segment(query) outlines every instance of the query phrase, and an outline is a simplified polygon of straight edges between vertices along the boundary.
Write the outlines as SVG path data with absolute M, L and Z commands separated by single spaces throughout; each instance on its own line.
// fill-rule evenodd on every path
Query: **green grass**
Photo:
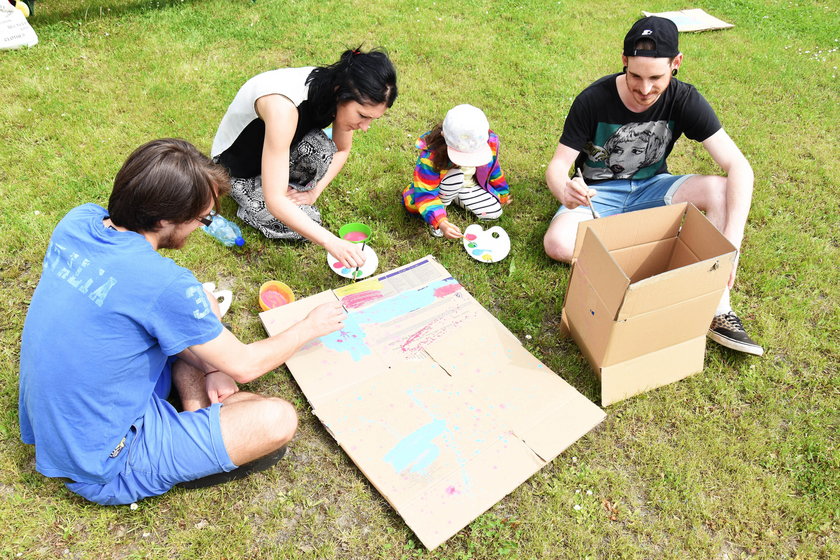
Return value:
M 0 52 L 0 245 L 0 293 L 4 302 L 0 323 L 0 558 L 534 558 L 830 558 L 839 556 L 840 456 L 837 445 L 840 380 L 838 369 L 840 257 L 840 182 L 838 57 L 840 17 L 836 3 L 827 1 L 708 0 L 701 7 L 736 26 L 731 30 L 682 36 L 685 61 L 679 77 L 699 87 L 756 170 L 756 186 L 733 303 L 754 336 L 768 348 L 764 358 L 747 358 L 710 344 L 702 374 L 609 407 L 606 421 L 436 551 L 428 552 L 324 430 L 285 367 L 250 384 L 248 389 L 289 398 L 301 413 L 300 430 L 283 465 L 247 480 L 204 491 L 177 491 L 141 502 L 136 510 L 90 505 L 34 471 L 34 450 L 18 441 L 17 370 L 20 332 L 51 230 L 66 211 L 83 202 L 106 204 L 114 174 L 132 149 L 151 138 L 179 135 L 208 152 L 217 124 L 238 86 L 257 72 L 287 65 L 330 64 L 346 46 L 386 46 L 398 68 L 400 95 L 394 107 L 365 134 L 358 135 L 347 167 L 319 200 L 326 225 L 333 230 L 351 220 L 371 224 L 382 271 L 432 253 L 540 359 L 589 398 L 597 401 L 599 386 L 573 342 L 556 336 L 569 269 L 545 258 L 540 241 L 556 205 L 542 178 L 572 99 L 588 82 L 620 68 L 620 41 L 641 8 L 656 11 L 695 6 L 664 2 L 503 0 L 475 2 L 226 1 L 52 0 L 38 2 L 33 23 L 42 43 L 33 49 Z M 516 199 L 500 221 L 514 241 L 511 256 L 498 265 L 481 266 L 455 244 L 430 238 L 420 220 L 405 214 L 398 200 L 414 162 L 413 140 L 459 102 L 482 106 L 503 143 L 501 157 Z M 235 332 L 247 342 L 265 336 L 257 315 L 257 288 L 266 279 L 283 280 L 301 297 L 341 285 L 318 246 L 268 242 L 246 227 L 246 248 L 234 252 L 197 233 L 185 250 L 167 255 L 237 294 L 230 316 Z M 714 164 L 700 147 L 682 139 L 669 162 L 673 172 L 715 172 Z M 226 199 L 222 209 L 232 217 L 235 204 Z

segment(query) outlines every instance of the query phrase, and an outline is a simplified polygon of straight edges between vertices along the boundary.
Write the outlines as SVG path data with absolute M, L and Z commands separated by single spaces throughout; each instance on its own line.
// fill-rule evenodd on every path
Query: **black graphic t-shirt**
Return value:
M 702 142 L 718 131 L 721 125 L 711 106 L 693 86 L 672 78 L 669 86 L 653 106 L 641 113 L 631 112 L 620 99 L 616 83 L 617 73 L 599 79 L 580 93 L 573 103 L 565 122 L 560 143 L 581 152 L 576 161 L 588 184 L 617 179 L 645 179 L 667 171 L 666 160 L 676 141 L 682 134 L 695 141 Z

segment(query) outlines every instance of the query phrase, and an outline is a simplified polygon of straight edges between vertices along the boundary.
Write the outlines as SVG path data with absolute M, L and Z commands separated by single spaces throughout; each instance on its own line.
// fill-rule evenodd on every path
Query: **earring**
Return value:
M 622 73 L 626 73 L 627 71 L 627 66 L 624 66 L 622 72 Z
M 676 76 L 678 72 L 678 69 L 676 68 L 672 70 L 672 76 Z

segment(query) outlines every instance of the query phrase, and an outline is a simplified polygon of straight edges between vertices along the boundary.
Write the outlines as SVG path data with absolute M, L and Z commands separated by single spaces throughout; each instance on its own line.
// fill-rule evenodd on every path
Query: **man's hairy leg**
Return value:
M 179 395 L 182 405 L 184 411 L 194 411 L 209 406 L 211 403 L 206 389 L 205 380 L 205 372 L 184 360 L 179 358 L 172 366 L 172 372 L 173 384 Z
M 291 404 L 279 398 L 262 396 L 250 393 L 239 392 L 225 399 L 221 412 L 221 420 L 222 434 L 226 449 L 232 461 L 237 465 L 242 465 L 264 456 L 286 445 L 293 437 L 297 429 L 298 421 L 296 412 Z
M 298 422 L 297 415 L 292 405 L 285 400 L 241 391 L 226 396 L 220 415 L 223 441 L 233 463 L 241 466 L 275 451 L 287 444 L 296 433 Z M 193 411 L 209 406 L 211 402 L 206 387 L 205 372 L 213 370 L 188 349 L 181 354 L 182 358 L 173 363 L 173 382 L 179 393 L 185 411 Z M 218 302 L 208 291 L 208 297 L 214 313 L 219 316 Z

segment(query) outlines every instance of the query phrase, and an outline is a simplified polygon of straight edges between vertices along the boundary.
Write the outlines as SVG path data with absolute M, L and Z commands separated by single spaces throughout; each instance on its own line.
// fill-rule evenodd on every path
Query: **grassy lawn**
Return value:
M 419 558 L 474 559 L 517 558 L 837 558 L 840 554 L 840 451 L 838 447 L 840 304 L 840 86 L 840 7 L 830 0 L 707 0 L 700 5 L 664 2 L 499 0 L 477 2 L 246 0 L 44 0 L 36 4 L 37 48 L 0 52 L 0 295 L 4 304 L 0 322 L 0 558 Z M 755 194 L 733 304 L 767 354 L 753 359 L 710 344 L 702 374 L 609 407 L 606 421 L 445 544 L 429 553 L 322 427 L 285 367 L 249 384 L 249 390 L 286 397 L 298 407 L 301 429 L 280 467 L 245 480 L 202 491 L 177 490 L 129 508 L 92 506 L 34 470 L 34 450 L 19 441 L 17 409 L 19 336 L 50 233 L 68 209 L 88 201 L 106 205 L 114 175 L 131 150 L 153 137 L 182 136 L 208 152 L 219 121 L 236 90 L 250 76 L 275 67 L 332 63 L 346 47 L 386 47 L 398 68 L 400 95 L 390 112 L 357 138 L 348 164 L 319 201 L 327 228 L 361 220 L 373 226 L 381 271 L 432 253 L 541 360 L 596 403 L 599 385 L 573 342 L 556 335 L 570 269 L 545 257 L 541 240 L 556 206 L 543 178 L 573 97 L 592 80 L 621 69 L 621 38 L 640 10 L 659 11 L 700 6 L 736 28 L 681 37 L 685 61 L 679 77 L 699 87 L 756 171 Z M 515 200 L 500 221 L 513 240 L 512 254 L 498 265 L 479 265 L 454 242 L 431 238 L 419 219 L 405 214 L 398 198 L 417 156 L 412 143 L 453 105 L 466 102 L 482 107 L 502 141 L 502 159 Z M 230 317 L 235 333 L 247 342 L 265 336 L 257 315 L 257 287 L 268 278 L 284 281 L 301 297 L 344 284 L 327 268 L 321 247 L 267 241 L 245 227 L 246 248 L 232 251 L 197 232 L 185 250 L 167 254 L 199 277 L 235 291 Z M 681 139 L 668 163 L 674 173 L 714 173 L 716 168 L 700 146 Z M 233 218 L 235 204 L 225 199 L 224 213 Z

